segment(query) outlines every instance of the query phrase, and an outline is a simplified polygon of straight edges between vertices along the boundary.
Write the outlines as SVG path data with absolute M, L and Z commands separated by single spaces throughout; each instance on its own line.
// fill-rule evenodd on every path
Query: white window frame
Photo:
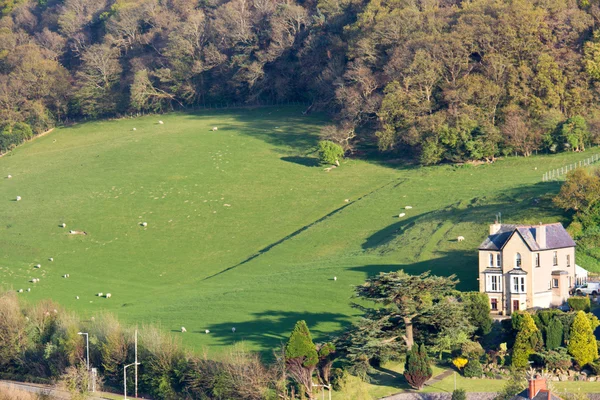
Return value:
M 521 268 L 522 262 L 522 258 L 520 253 L 516 253 L 515 258 L 515 267 L 517 268 Z
M 496 261 L 497 267 L 501 267 L 502 266 L 501 255 L 500 253 L 497 253 L 496 257 Z
M 502 292 L 502 274 L 486 274 L 486 292 L 492 292 L 496 293 L 498 292 Z
M 554 251 L 553 254 L 553 266 L 558 266 L 558 256 L 557 251 Z
M 511 293 L 519 294 L 524 293 L 526 293 L 526 283 L 525 276 L 524 276 L 518 275 L 520 276 L 512 276 L 511 279 Z
M 491 253 L 489 255 L 489 266 L 492 267 L 494 266 L 494 255 L 495 254 Z
M 559 286 L 559 279 L 556 278 L 552 278 L 552 287 L 554 288 L 558 288 Z

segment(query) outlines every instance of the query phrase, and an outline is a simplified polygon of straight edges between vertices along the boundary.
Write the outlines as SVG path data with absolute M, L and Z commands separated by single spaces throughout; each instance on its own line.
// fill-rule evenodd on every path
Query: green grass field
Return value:
M 28 300 L 51 298 L 86 318 L 102 310 L 114 311 L 124 323 L 158 323 L 164 330 L 176 332 L 185 325 L 184 342 L 198 348 L 205 346 L 212 352 L 243 339 L 251 349 L 268 351 L 287 338 L 297 319 L 305 319 L 318 340 L 352 322 L 355 312 L 350 306 L 352 287 L 377 272 L 404 269 L 412 274 L 428 270 L 438 274 L 458 274 L 461 290 L 476 290 L 477 249 L 496 213 L 502 212 L 504 222 L 533 223 L 565 220 L 549 201 L 559 183 L 541 183 L 542 172 L 582 159 L 594 152 L 507 159 L 476 167 L 441 166 L 422 168 L 349 159 L 329 174 L 317 165 L 313 154 L 320 126 L 327 121 L 322 115 L 302 116 L 300 108 L 270 108 L 156 116 L 82 124 L 60 129 L 24 145 L 0 160 L 0 281 L 5 287 L 32 290 L 19 295 Z M 112 293 L 111 300 L 94 296 L 97 292 Z M 88 235 L 68 235 L 70 229 L 86 231 Z M 467 239 L 459 244 L 454 238 L 463 235 Z M 42 278 L 37 284 L 27 282 L 34 277 Z M 535 206 L 533 198 L 543 199 Z

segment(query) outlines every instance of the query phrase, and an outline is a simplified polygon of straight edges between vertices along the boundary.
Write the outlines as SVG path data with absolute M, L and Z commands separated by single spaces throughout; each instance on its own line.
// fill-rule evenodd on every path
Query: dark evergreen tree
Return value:
M 557 318 L 553 318 L 549 323 L 546 329 L 546 347 L 549 351 L 557 348 L 561 346 L 563 342 L 563 330 L 564 328 L 562 322 Z
M 429 361 L 425 346 L 423 344 L 419 345 L 415 343 L 409 351 L 408 351 L 405 364 L 404 376 L 410 386 L 418 390 L 422 388 L 426 381 L 430 379 L 432 375 L 432 370 Z

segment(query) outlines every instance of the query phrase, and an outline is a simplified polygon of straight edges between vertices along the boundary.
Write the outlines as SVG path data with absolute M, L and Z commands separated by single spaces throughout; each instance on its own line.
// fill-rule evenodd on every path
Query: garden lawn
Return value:
M 507 223 L 565 222 L 563 215 L 551 205 L 551 197 L 559 190 L 559 183 L 541 183 L 543 172 L 587 157 L 595 151 L 526 158 L 507 158 L 490 165 L 454 167 L 449 165 L 423 168 L 357 160 L 343 160 L 341 167 L 327 173 L 317 165 L 314 152 L 320 127 L 328 121 L 320 115 L 305 116 L 295 107 L 266 108 L 182 113 L 81 124 L 57 130 L 22 146 L 0 159 L 0 283 L 9 289 L 32 289 L 19 295 L 28 301 L 50 298 L 86 318 L 104 310 L 116 313 L 123 322 L 131 324 L 155 323 L 197 349 L 204 347 L 216 352 L 241 339 L 250 348 L 268 353 L 287 338 L 296 321 L 304 318 L 318 341 L 352 322 L 356 313 L 350 306 L 353 285 L 361 284 L 368 275 L 401 269 L 411 273 L 457 274 L 461 290 L 477 290 L 477 248 L 498 211 Z M 69 235 L 70 230 L 86 231 L 87 235 Z M 95 295 L 100 292 L 113 294 L 109 300 Z M 462 243 L 455 240 L 460 234 L 466 238 Z M 41 278 L 39 283 L 29 283 L 31 278 Z M 187 334 L 177 333 L 185 325 Z

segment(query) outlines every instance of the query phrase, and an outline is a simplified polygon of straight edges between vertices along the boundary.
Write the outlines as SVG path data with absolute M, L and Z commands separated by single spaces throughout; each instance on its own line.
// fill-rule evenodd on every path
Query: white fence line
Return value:
M 584 167 L 588 166 L 600 160 L 600 154 L 596 154 L 578 162 L 560 168 L 554 169 L 543 174 L 542 177 L 542 182 L 553 181 L 565 176 L 569 172 L 577 168 Z

